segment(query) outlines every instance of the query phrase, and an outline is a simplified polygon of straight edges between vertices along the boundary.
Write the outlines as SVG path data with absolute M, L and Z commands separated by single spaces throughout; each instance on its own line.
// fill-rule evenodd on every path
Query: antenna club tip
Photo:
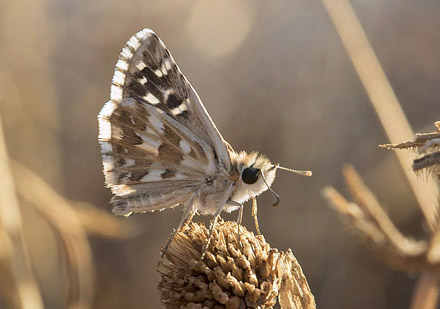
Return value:
M 288 168 L 283 167 L 278 164 L 276 165 L 275 165 L 277 169 L 279 169 L 291 172 L 304 176 L 312 176 L 312 171 L 304 170 L 296 170 Z

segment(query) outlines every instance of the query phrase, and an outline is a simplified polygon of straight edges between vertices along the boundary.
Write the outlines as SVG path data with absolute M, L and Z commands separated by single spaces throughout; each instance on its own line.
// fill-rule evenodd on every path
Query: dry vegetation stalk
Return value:
M 331 186 L 324 189 L 324 195 L 337 212 L 345 219 L 348 225 L 358 231 L 360 235 L 370 242 L 375 250 L 383 256 L 390 264 L 407 272 L 414 271 L 421 271 L 421 275 L 413 295 L 411 308 L 432 309 L 436 308 L 438 297 L 438 286 L 439 282 L 438 273 L 440 269 L 440 255 L 439 250 L 440 224 L 429 241 L 417 240 L 405 236 L 397 229 L 373 194 L 365 185 L 352 166 L 345 166 L 344 175 L 351 194 L 356 202 L 349 202 Z
M 340 36 L 356 70 L 367 92 L 384 129 L 392 144 L 411 138 L 413 133 L 390 84 L 355 13 L 348 0 L 322 0 Z M 433 181 L 419 182 L 415 174 L 407 173 L 407 169 L 412 162 L 407 154 L 396 152 L 400 164 L 403 169 L 431 231 L 435 230 L 437 223 L 438 199 L 438 187 Z M 415 292 L 411 308 L 432 308 L 432 304 L 437 303 L 438 291 L 438 281 L 432 279 L 432 275 L 427 272 L 423 272 Z M 430 293 L 428 298 L 422 291 L 428 289 Z
M 18 163 L 14 163 L 13 167 L 17 178 L 17 190 L 26 200 L 34 205 L 48 221 L 53 228 L 54 232 L 58 235 L 65 253 L 65 265 L 67 281 L 66 288 L 66 308 L 90 308 L 93 297 L 94 289 L 94 269 L 90 246 L 87 237 L 86 233 L 79 219 L 66 200 L 59 195 L 47 184 L 35 174 Z
M 19 206 L 15 191 L 19 193 L 23 198 L 36 207 L 52 227 L 54 232 L 61 243 L 61 247 L 64 252 L 64 263 L 66 271 L 66 287 L 65 308 L 91 308 L 94 291 L 94 269 L 91 251 L 86 232 L 92 233 L 101 237 L 116 238 L 126 238 L 138 234 L 141 230 L 138 226 L 123 222 L 87 203 L 81 202 L 73 203 L 62 197 L 38 176 L 20 164 L 11 160 L 7 157 L 5 144 L 0 131 L 0 172 L 3 176 L 0 180 L 0 268 L 2 275 L 0 282 L 0 290 L 4 296 L 14 308 L 43 308 L 43 304 L 38 287 L 30 266 L 23 232 Z M 16 181 L 14 182 L 8 164 L 12 164 Z
M 426 256 L 428 248 L 427 242 L 415 240 L 404 236 L 395 226 L 381 206 L 374 195 L 365 185 L 352 166 L 346 166 L 344 169 L 344 176 L 351 193 L 356 202 L 349 202 L 332 187 L 325 188 L 324 195 L 332 206 L 346 219 L 346 223 L 351 227 L 358 231 L 362 236 L 372 244 L 375 249 L 390 263 L 395 267 L 402 269 L 406 271 L 423 270 L 426 266 Z
M 356 229 L 365 238 L 370 241 L 374 248 L 386 258 L 389 263 L 406 271 L 421 271 L 421 275 L 413 295 L 411 308 L 434 309 L 437 305 L 439 294 L 440 246 L 440 224 L 437 224 L 435 230 L 428 241 L 421 241 L 406 237 L 396 228 L 373 193 L 366 187 L 361 178 L 351 166 L 346 166 L 343 171 L 348 188 L 355 202 L 349 202 L 332 187 L 325 188 L 324 193 L 330 204 L 345 218 L 348 225 Z M 438 153 L 440 125 L 437 121 L 438 132 L 417 134 L 414 140 L 396 144 L 386 144 L 381 147 L 393 149 L 407 149 L 416 150 L 422 158 L 434 153 Z M 426 165 L 423 170 L 413 168 L 415 173 L 426 172 L 439 178 L 440 162 Z
M 72 211 L 74 211 L 83 228 L 84 228 L 88 235 L 99 236 L 97 237 L 112 239 L 125 239 L 137 236 L 145 232 L 145 225 L 140 225 L 135 222 L 130 222 L 126 220 L 122 220 L 105 210 L 87 202 L 79 201 L 73 201 L 65 199 L 65 202 L 68 203 Z M 61 199 L 63 197 L 57 194 Z
M 9 166 L 9 161 L 0 117 L 0 218 L 0 266 L 2 270 L 2 286 L 8 290 L 2 289 L 6 293 L 5 297 L 10 300 L 14 307 L 21 308 L 43 308 L 43 305 L 39 289 L 30 266 L 26 243 L 23 235 L 22 222 L 19 205 L 15 191 L 14 181 Z M 9 276 L 10 281 L 5 283 Z
M 412 138 L 414 134 L 387 78 L 350 3 L 346 0 L 323 0 L 324 3 L 340 36 L 365 89 L 387 135 L 391 143 L 397 143 Z M 407 172 L 408 167 L 412 163 L 410 158 L 406 153 L 396 152 L 397 157 L 404 172 L 419 203 L 430 228 L 433 230 L 436 224 L 436 215 L 438 204 L 437 198 L 438 188 L 436 184 L 431 180 L 421 184 L 416 175 Z

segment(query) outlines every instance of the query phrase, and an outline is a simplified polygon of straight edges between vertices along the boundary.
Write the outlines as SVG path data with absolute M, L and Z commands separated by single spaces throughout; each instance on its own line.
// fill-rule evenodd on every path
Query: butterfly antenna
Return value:
M 288 168 L 282 167 L 278 164 L 274 167 L 277 169 L 285 170 L 291 172 L 304 176 L 312 176 L 312 171 L 304 170 L 296 170 Z
M 280 198 L 278 194 L 274 192 L 267 182 L 265 178 L 263 173 L 261 173 L 261 175 L 263 179 L 264 182 L 270 191 L 273 195 L 275 199 L 275 203 L 271 205 L 273 206 L 274 206 L 274 207 L 278 205 L 280 201 Z

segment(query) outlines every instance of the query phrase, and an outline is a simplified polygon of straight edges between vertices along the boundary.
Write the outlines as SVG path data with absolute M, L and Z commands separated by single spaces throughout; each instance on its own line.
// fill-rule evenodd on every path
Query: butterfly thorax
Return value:
M 211 215 L 215 213 L 221 203 L 224 205 L 223 211 L 230 212 L 238 208 L 237 204 L 243 203 L 267 190 L 267 185 L 271 184 L 275 177 L 275 168 L 265 156 L 256 152 L 249 153 L 243 152 L 237 153 L 229 149 L 231 164 L 228 170 L 222 168 L 217 170 L 215 174 L 206 177 L 206 182 L 200 187 L 198 195 L 199 198 L 195 205 L 197 210 L 202 214 Z M 260 171 L 256 176 L 254 183 L 246 183 L 243 178 L 245 169 L 250 169 Z M 263 179 L 261 174 L 265 175 Z M 266 179 L 267 184 L 263 181 Z

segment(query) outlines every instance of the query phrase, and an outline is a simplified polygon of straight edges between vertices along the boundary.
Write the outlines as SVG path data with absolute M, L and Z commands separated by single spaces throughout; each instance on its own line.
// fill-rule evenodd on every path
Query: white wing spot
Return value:
M 166 59 L 164 62 L 166 70 L 169 71 L 170 71 L 172 67 L 171 64 L 170 59 Z
M 175 116 L 176 116 L 182 113 L 187 110 L 187 105 L 182 102 L 179 106 L 171 110 L 171 113 Z
M 154 129 L 161 134 L 163 133 L 163 123 L 159 118 L 154 115 L 150 115 L 148 118 L 149 121 Z
M 136 145 L 136 147 L 140 148 L 156 156 L 160 153 L 159 152 L 158 150 L 161 144 L 161 140 L 155 139 L 145 134 L 140 133 L 136 131 L 136 135 L 141 138 L 143 142 L 140 145 Z
M 165 172 L 165 170 L 163 169 L 153 169 L 148 171 L 148 174 L 142 177 L 141 182 L 158 181 L 162 180 L 161 174 Z
M 126 74 L 120 71 L 116 70 L 114 73 L 112 82 L 116 84 L 123 85 L 125 80 Z
M 99 123 L 99 137 L 98 137 L 100 141 L 107 141 L 111 138 L 112 132 L 112 127 L 109 118 L 113 113 L 117 106 L 114 102 L 110 101 L 108 101 L 103 107 L 100 112 L 98 117 Z M 106 149 L 109 152 L 111 152 L 111 145 L 108 143 L 101 143 L 103 153 Z
M 183 152 L 187 154 L 191 152 L 191 148 L 188 142 L 182 139 L 181 141 L 180 139 L 179 145 Z
M 163 72 L 159 69 L 158 69 L 154 72 L 158 77 L 162 77 L 163 76 Z
M 116 64 L 116 67 L 120 69 L 125 71 L 129 69 L 128 68 L 129 64 L 124 60 L 123 59 L 119 59 Z
M 126 46 L 124 46 L 123 50 L 122 48 L 121 56 L 122 56 L 126 59 L 131 60 L 131 59 L 133 56 L 133 54 L 131 50 Z
M 144 40 L 147 36 L 153 33 L 152 30 L 146 28 L 133 35 L 135 36 L 140 40 Z
M 111 100 L 121 100 L 122 98 L 123 89 L 120 86 L 112 84 L 111 87 L 111 96 L 110 94 Z
M 142 77 L 142 78 L 138 80 L 140 84 L 145 85 L 147 83 L 147 79 L 144 77 Z
M 132 36 L 126 44 L 131 47 L 135 50 L 137 50 L 139 47 L 141 43 L 139 39 L 135 36 Z
M 160 102 L 152 93 L 148 93 L 147 95 L 143 97 L 143 99 L 150 103 L 155 105 L 156 104 L 160 103 Z
M 105 119 L 111 116 L 117 107 L 117 104 L 112 101 L 109 101 L 105 103 L 100 112 L 98 118 L 101 119 Z
M 143 61 L 139 61 L 136 65 L 136 67 L 139 71 L 143 70 L 146 66 L 144 62 Z

